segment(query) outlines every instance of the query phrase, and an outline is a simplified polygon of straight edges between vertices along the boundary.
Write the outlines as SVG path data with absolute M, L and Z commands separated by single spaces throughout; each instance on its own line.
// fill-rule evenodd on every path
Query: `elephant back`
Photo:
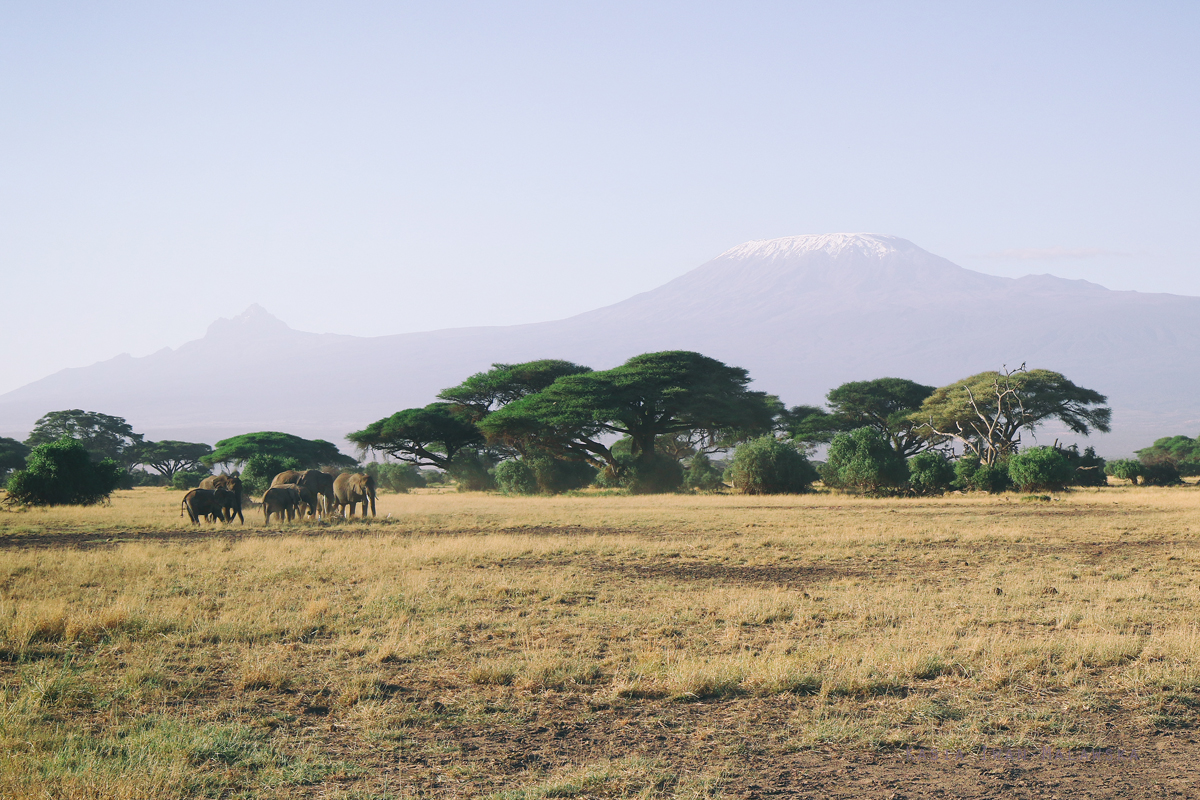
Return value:
M 217 490 L 201 488 L 197 488 L 189 491 L 184 497 L 183 501 L 194 513 L 203 514 L 209 513 L 216 503 Z
M 229 474 L 211 475 L 203 479 L 199 484 L 199 488 L 207 490 L 214 490 L 220 488 L 229 491 L 240 504 L 242 496 L 242 485 L 239 473 Z
M 274 487 L 287 484 L 299 484 L 302 477 L 305 474 L 294 470 L 287 470 L 275 475 L 272 480 L 270 486 Z
M 297 484 L 311 489 L 328 497 L 334 497 L 334 485 L 335 477 L 316 469 L 310 469 L 301 474 L 296 482 Z

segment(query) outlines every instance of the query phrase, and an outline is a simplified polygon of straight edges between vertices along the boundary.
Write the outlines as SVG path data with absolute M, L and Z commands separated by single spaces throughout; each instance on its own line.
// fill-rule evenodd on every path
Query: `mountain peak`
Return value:
M 292 330 L 287 324 L 270 313 L 259 304 L 253 304 L 240 314 L 232 318 L 221 318 L 212 323 L 207 330 L 206 338 L 244 337 L 248 335 L 258 336 L 285 333 Z
M 820 253 L 830 256 L 840 256 L 850 254 L 881 258 L 893 253 L 916 250 L 920 249 L 908 241 L 892 235 L 868 233 L 831 233 L 803 235 L 745 242 L 721 254 L 717 259 L 785 259 L 812 253 Z

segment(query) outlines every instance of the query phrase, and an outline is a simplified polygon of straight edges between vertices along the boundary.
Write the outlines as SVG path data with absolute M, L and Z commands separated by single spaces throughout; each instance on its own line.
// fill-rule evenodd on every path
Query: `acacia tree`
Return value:
M 323 466 L 352 467 L 357 466 L 357 461 L 341 453 L 333 443 L 319 439 L 311 440 L 283 432 L 266 431 L 243 434 L 219 441 L 213 451 L 199 460 L 210 467 L 216 464 L 244 463 L 253 458 L 269 458 L 296 464 L 298 469 L 318 468 Z
M 1023 431 L 1034 431 L 1040 425 L 1054 418 L 1075 433 L 1086 436 L 1093 431 L 1109 432 L 1112 410 L 1104 405 L 1108 398 L 1092 390 L 1077 386 L 1059 373 L 1041 369 L 1027 370 L 1023 364 L 1019 369 L 983 372 L 934 391 L 911 417 L 917 428 L 926 435 L 955 440 L 984 464 L 991 465 L 1016 451 Z
M 453 403 L 434 403 L 422 408 L 406 409 L 370 424 L 364 429 L 347 435 L 347 439 L 365 451 L 381 452 L 397 460 L 415 465 L 449 469 L 457 456 L 466 451 L 477 452 L 484 444 L 484 437 L 471 418 L 473 412 Z
M 136 462 L 136 450 L 143 440 L 143 435 L 134 432 L 124 418 L 78 409 L 48 412 L 37 421 L 25 444 L 32 448 L 67 438 L 79 441 L 91 457 L 97 461 L 107 458 L 127 467 Z
M 694 436 L 699 444 L 733 441 L 770 431 L 779 402 L 762 392 L 748 391 L 749 377 L 747 371 L 690 351 L 668 351 L 638 355 L 615 369 L 561 377 L 543 391 L 519 399 L 486 417 L 479 425 L 489 439 L 514 446 L 534 445 L 561 457 L 582 460 L 619 469 L 619 464 L 602 439 L 613 434 L 628 437 L 633 463 L 649 464 L 654 459 L 656 438 L 685 433 Z
M 1159 438 L 1150 446 L 1137 451 L 1137 455 L 1143 464 L 1152 465 L 1167 463 L 1174 467 L 1182 475 L 1200 475 L 1200 441 L 1184 435 Z
M 170 440 L 164 440 L 156 442 L 144 442 L 137 448 L 135 457 L 137 462 L 153 469 L 170 481 L 177 472 L 185 471 L 189 472 L 198 471 L 204 467 L 203 460 L 213 453 L 213 448 L 204 443 L 194 443 Z
M 781 411 L 777 414 L 775 426 L 781 435 L 791 439 L 809 453 L 815 450 L 817 445 L 830 443 L 835 435 L 843 430 L 842 421 L 821 407 L 806 405 L 800 405 Z
M 923 385 L 907 379 L 883 378 L 874 380 L 845 383 L 827 393 L 827 401 L 839 428 L 844 431 L 865 427 L 870 427 L 882 434 L 897 453 L 906 458 L 931 447 L 937 441 L 917 430 L 919 423 L 910 417 L 934 391 L 935 387 Z
M 562 360 L 544 359 L 520 364 L 493 364 L 491 370 L 474 374 L 458 386 L 443 390 L 438 397 L 449 402 L 458 404 L 468 410 L 471 421 L 477 421 L 497 409 L 531 394 L 544 390 L 561 377 L 592 372 L 591 368 Z

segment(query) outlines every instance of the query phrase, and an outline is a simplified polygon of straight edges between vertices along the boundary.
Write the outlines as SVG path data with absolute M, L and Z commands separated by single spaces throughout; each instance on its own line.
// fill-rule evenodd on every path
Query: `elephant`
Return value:
M 291 486 L 295 488 L 300 497 L 300 503 L 297 510 L 298 516 L 302 519 L 306 514 L 316 517 L 321 499 L 319 493 L 308 486 L 300 484 L 281 484 L 281 486 Z
M 205 489 L 199 488 L 191 490 L 185 495 L 181 503 L 181 518 L 185 510 L 193 524 L 199 524 L 200 519 L 212 516 L 214 521 L 232 522 L 232 514 L 229 510 L 234 506 L 234 494 L 221 486 L 215 489 Z
M 373 477 L 365 473 L 342 473 L 334 480 L 333 487 L 335 499 L 339 511 L 344 517 L 346 505 L 350 508 L 349 516 L 354 516 L 356 504 L 361 502 L 363 506 L 363 516 L 366 517 L 369 499 L 371 516 L 375 516 L 376 485 Z
M 276 486 L 286 484 L 294 484 L 314 490 L 318 495 L 317 499 L 318 505 L 310 508 L 310 513 L 315 514 L 328 515 L 330 509 L 336 502 L 333 488 L 334 477 L 316 469 L 311 469 L 303 472 L 291 470 L 280 473 L 273 478 L 271 486 Z
M 265 492 L 262 499 L 262 506 L 265 518 L 265 524 L 269 525 L 272 513 L 281 518 L 286 513 L 288 521 L 292 521 L 297 510 L 304 502 L 298 487 L 293 484 L 286 484 L 281 486 L 271 487 Z
M 232 473 L 206 477 L 199 483 L 199 488 L 210 490 L 221 488 L 228 490 L 234 496 L 230 506 L 231 512 L 228 521 L 232 522 L 233 516 L 236 515 L 240 523 L 244 523 L 244 518 L 242 513 L 243 499 L 242 484 L 239 472 L 236 471 Z

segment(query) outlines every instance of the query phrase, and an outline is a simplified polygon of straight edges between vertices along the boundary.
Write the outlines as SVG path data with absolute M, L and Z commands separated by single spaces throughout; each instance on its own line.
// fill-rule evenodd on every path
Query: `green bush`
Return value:
M 140 469 L 126 473 L 126 478 L 122 483 L 122 488 L 126 488 L 124 484 L 128 483 L 129 488 L 147 486 L 162 486 L 168 484 L 163 475 Z
M 887 493 L 901 487 L 908 479 L 908 466 L 904 459 L 878 430 L 870 427 L 862 427 L 853 431 L 836 435 L 830 444 L 822 477 L 826 485 L 836 488 L 856 490 L 874 494 Z
M 618 463 L 620 471 L 614 469 L 611 465 L 607 465 L 598 471 L 594 482 L 597 487 L 608 489 L 613 489 L 624 488 L 625 484 L 622 475 L 625 467 L 630 459 L 628 456 L 623 457 L 616 454 L 615 458 Z
M 427 486 L 440 486 L 445 485 L 448 481 L 448 475 L 443 471 L 432 469 L 424 469 L 419 471 Z
M 678 491 L 683 486 L 683 467 L 677 460 L 669 456 L 656 452 L 648 458 L 631 461 L 626 468 L 624 482 L 630 493 L 639 494 L 669 493 Z
M 1006 458 L 989 465 L 982 463 L 978 457 L 972 454 L 961 457 L 954 463 L 955 473 L 954 488 L 966 491 L 982 491 L 993 493 L 1006 491 L 1011 485 Z
M 11 474 L 6 486 L 10 500 L 27 505 L 90 505 L 104 500 L 117 488 L 126 474 L 119 464 L 108 458 L 94 463 L 83 445 L 77 440 L 65 438 L 35 447 L 28 457 L 26 467 Z
M 549 494 L 555 494 L 587 487 L 596 480 L 597 470 L 587 462 L 560 459 L 543 452 L 531 452 L 524 460 L 534 474 L 538 491 Z
M 498 487 L 503 494 L 530 495 L 538 493 L 538 484 L 537 477 L 533 469 L 523 459 L 514 459 L 501 462 L 494 470 L 494 478 Z
M 378 488 L 398 493 L 407 493 L 412 489 L 426 486 L 427 480 L 420 471 L 414 465 L 406 463 L 387 463 L 371 462 L 364 467 L 364 471 L 375 479 Z
M 931 495 L 942 494 L 951 488 L 955 478 L 955 467 L 943 454 L 933 451 L 926 451 L 913 456 L 908 460 L 909 478 L 909 485 L 917 495 Z
M 1180 472 L 1175 465 L 1167 461 L 1142 465 L 1142 484 L 1146 486 L 1170 486 L 1182 483 Z
M 490 466 L 483 457 L 473 452 L 461 451 L 448 466 L 447 473 L 455 482 L 459 491 L 488 491 L 496 488 L 496 483 L 492 473 L 488 470 Z
M 1110 475 L 1119 479 L 1129 480 L 1133 485 L 1137 485 L 1138 479 L 1143 474 L 1143 466 L 1140 461 L 1132 459 L 1119 459 L 1107 463 L 1104 470 L 1106 475 Z
M 270 486 L 275 475 L 288 470 L 300 470 L 302 465 L 294 458 L 271 455 L 255 455 L 248 459 L 241 473 L 244 494 L 262 496 Z
M 186 490 L 198 487 L 201 481 L 208 477 L 212 473 L 204 471 L 180 471 L 173 474 L 170 486 L 175 489 L 180 490 Z
M 723 487 L 722 470 L 715 465 L 707 455 L 700 453 L 693 456 L 684 474 L 684 487 L 695 491 L 706 492 L 715 491 Z
M 1073 470 L 1066 456 L 1055 447 L 1034 447 L 1024 450 L 1008 459 L 1008 474 L 1013 485 L 1023 492 L 1032 492 L 1042 490 L 1061 490 L 1073 482 Z
M 1072 473 L 1071 485 L 1092 487 L 1107 485 L 1105 469 L 1106 461 L 1095 453 L 1094 447 L 1088 447 L 1081 453 L 1076 445 L 1061 449 L 1062 455 L 1066 458 Z
M 738 447 L 729 470 L 729 478 L 735 490 L 745 494 L 774 494 L 807 492 L 819 477 L 817 471 L 803 454 L 791 443 L 779 441 L 768 435 L 747 442 Z
M 26 458 L 31 452 L 29 447 L 17 440 L 0 436 L 0 483 L 4 482 L 11 471 L 26 467 Z

